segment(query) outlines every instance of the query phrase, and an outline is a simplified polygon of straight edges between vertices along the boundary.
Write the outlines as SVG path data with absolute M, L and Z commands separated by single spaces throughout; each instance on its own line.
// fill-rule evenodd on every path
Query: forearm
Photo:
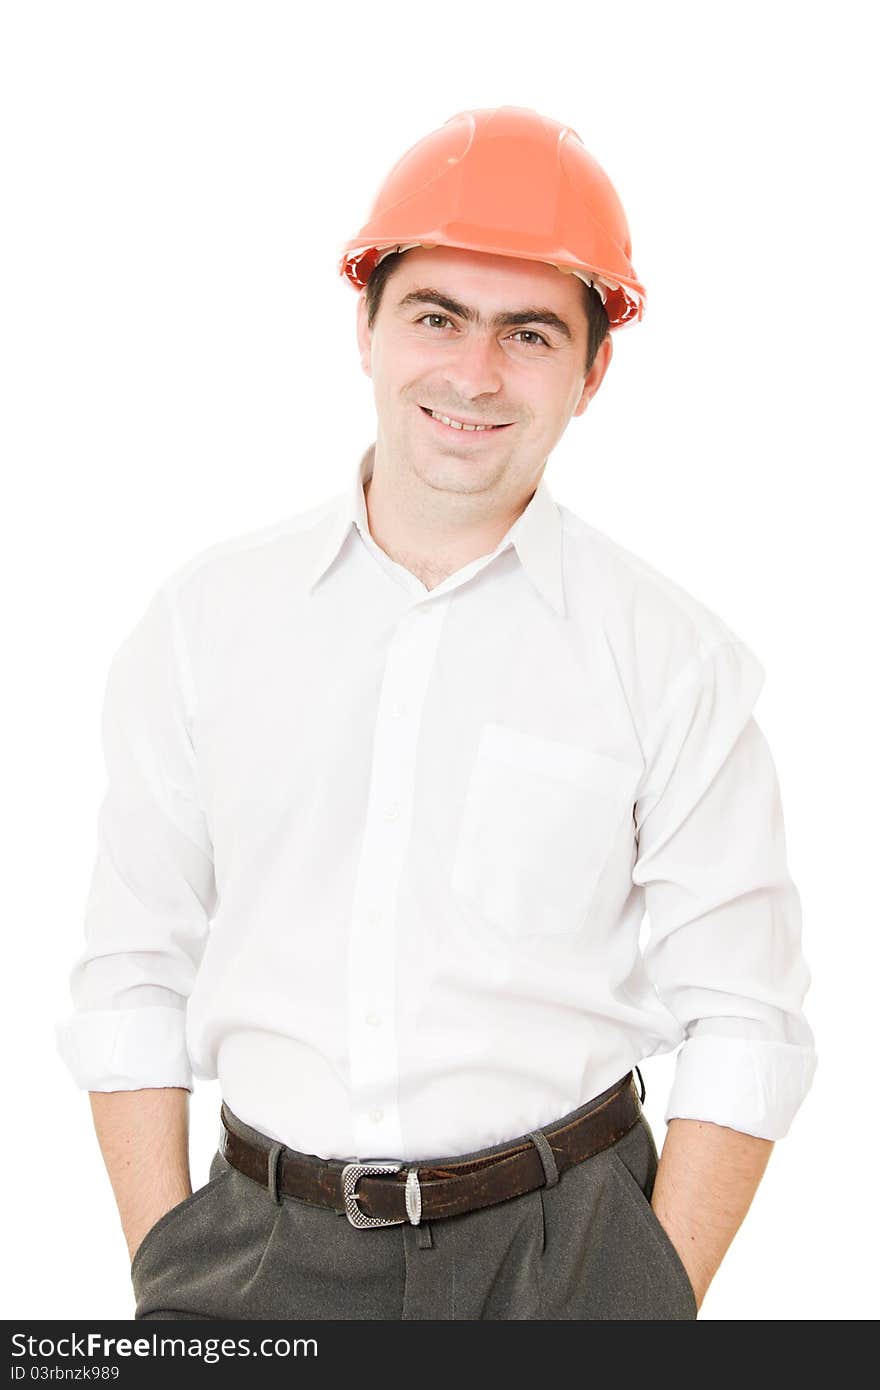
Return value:
M 684 1263 L 693 1284 L 699 1308 L 707 1289 L 746 1214 L 768 1163 L 774 1142 L 706 1121 L 674 1118 L 669 1122 L 652 1194 L 652 1206 Z
M 183 1088 L 152 1088 L 129 1091 L 89 1092 L 95 1129 L 117 1204 L 131 1259 L 146 1232 L 163 1214 L 191 1193 L 188 1134 L 188 1091 Z

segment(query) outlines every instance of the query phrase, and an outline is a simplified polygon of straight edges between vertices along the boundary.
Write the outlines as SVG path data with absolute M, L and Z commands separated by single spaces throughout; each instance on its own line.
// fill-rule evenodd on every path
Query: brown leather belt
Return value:
M 277 1143 L 256 1144 L 244 1139 L 229 1126 L 225 1102 L 220 1106 L 224 1129 L 219 1152 L 233 1167 L 269 1189 L 276 1202 L 284 1195 L 344 1213 L 353 1226 L 366 1227 L 436 1220 L 491 1206 L 555 1182 L 561 1173 L 613 1144 L 635 1125 L 642 1110 L 632 1071 L 595 1098 L 581 1116 L 567 1123 L 552 1124 L 514 1141 L 507 1147 L 485 1157 L 408 1165 L 397 1160 L 349 1162 L 302 1154 Z

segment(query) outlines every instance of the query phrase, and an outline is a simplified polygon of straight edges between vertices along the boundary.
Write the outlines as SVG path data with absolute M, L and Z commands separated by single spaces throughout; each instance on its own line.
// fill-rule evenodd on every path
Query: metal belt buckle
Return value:
M 396 1173 L 404 1166 L 400 1161 L 388 1160 L 347 1163 L 342 1170 L 342 1189 L 347 1219 L 355 1227 L 364 1228 L 403 1223 L 408 1218 L 389 1218 L 369 1217 L 361 1211 L 357 1204 L 356 1188 L 360 1177 L 369 1173 Z M 417 1172 L 414 1168 L 408 1174 L 406 1188 L 406 1202 L 408 1217 L 412 1224 L 419 1224 L 421 1212 L 421 1201 Z

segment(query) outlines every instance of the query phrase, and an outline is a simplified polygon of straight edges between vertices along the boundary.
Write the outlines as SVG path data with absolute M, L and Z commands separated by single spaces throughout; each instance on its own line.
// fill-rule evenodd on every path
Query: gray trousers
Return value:
M 217 1149 L 208 1182 L 162 1216 L 146 1234 L 135 1254 L 130 1273 L 136 1300 L 135 1319 L 415 1319 L 419 1320 L 536 1319 L 696 1319 L 696 1299 L 683 1263 L 650 1204 L 659 1153 L 644 1111 L 633 1128 L 613 1145 L 559 1174 L 545 1156 L 546 1186 L 488 1208 L 428 1222 L 358 1229 L 344 1215 L 292 1197 L 279 1196 L 233 1168 Z M 230 1123 L 246 1138 L 265 1137 L 232 1115 Z M 501 1144 L 454 1157 L 480 1157 L 508 1146 Z M 561 1118 L 576 1119 L 588 1103 Z

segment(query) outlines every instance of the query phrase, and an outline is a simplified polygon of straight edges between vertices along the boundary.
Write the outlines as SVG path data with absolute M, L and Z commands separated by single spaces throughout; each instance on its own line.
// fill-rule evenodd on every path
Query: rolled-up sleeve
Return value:
M 194 1088 L 185 1035 L 186 1005 L 205 945 L 216 894 L 211 841 L 198 794 L 196 761 L 192 739 L 193 687 L 184 638 L 169 583 L 158 588 L 142 617 L 111 660 L 100 723 L 108 786 L 98 814 L 98 843 L 85 912 L 85 947 L 73 967 L 69 984 L 75 1012 L 55 1024 L 57 1048 L 80 1089 L 111 1091 L 158 1087 Z
M 632 879 L 644 887 L 648 929 L 644 950 L 645 967 L 661 1000 L 685 1032 L 664 1117 L 703 1119 L 772 1141 L 785 1136 L 811 1085 L 817 1063 L 814 1036 L 802 1008 L 812 978 L 802 952 L 801 902 L 789 873 L 779 784 L 770 749 L 752 711 L 765 675 L 755 655 L 738 640 L 725 640 L 698 654 L 669 690 L 646 747 L 647 769 L 635 807 L 638 848 Z

